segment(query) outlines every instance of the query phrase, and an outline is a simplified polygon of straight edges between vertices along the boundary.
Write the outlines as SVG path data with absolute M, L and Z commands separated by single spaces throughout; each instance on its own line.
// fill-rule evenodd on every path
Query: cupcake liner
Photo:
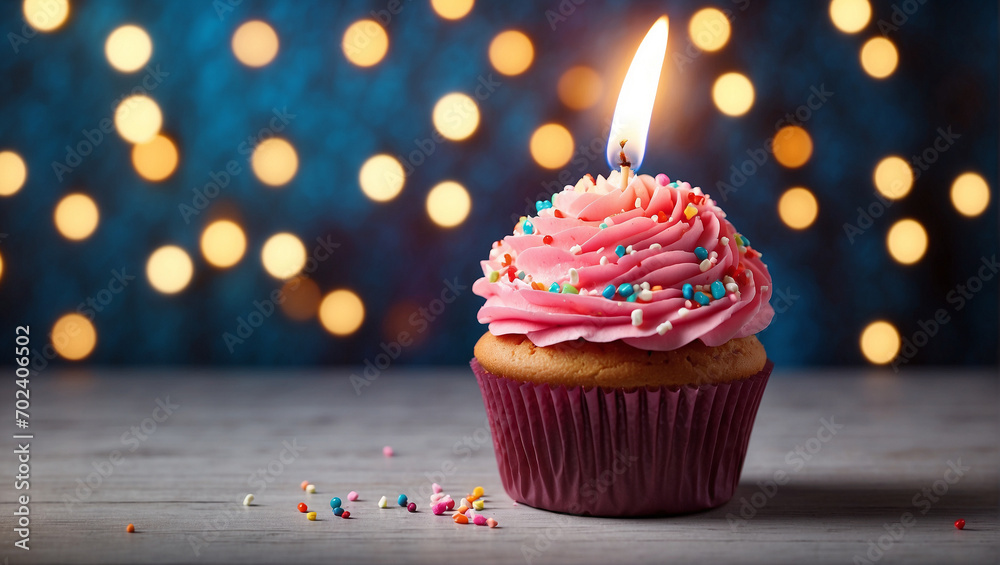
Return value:
M 773 365 L 769 359 L 762 371 L 746 379 L 725 383 L 674 387 L 660 386 L 633 390 L 556 386 L 521 382 L 488 373 L 474 357 L 470 363 L 482 391 L 503 486 L 513 499 L 531 506 L 564 513 L 599 516 L 632 516 L 678 514 L 708 509 L 724 504 L 732 497 L 740 476 L 753 423 Z

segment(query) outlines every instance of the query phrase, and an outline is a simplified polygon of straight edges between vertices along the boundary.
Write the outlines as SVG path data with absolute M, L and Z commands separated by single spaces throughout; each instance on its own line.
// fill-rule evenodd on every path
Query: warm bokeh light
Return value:
M 162 134 L 158 134 L 147 142 L 134 145 L 132 151 L 132 163 L 137 173 L 146 180 L 155 182 L 164 180 L 176 170 L 179 158 L 178 151 L 172 140 Z
M 26 181 L 27 175 L 27 167 L 20 155 L 12 151 L 0 151 L 0 196 L 9 196 L 14 194 L 20 190 Z
M 887 235 L 886 242 L 888 250 L 893 259 L 902 264 L 908 265 L 918 262 L 925 254 L 928 244 L 928 235 L 924 227 L 914 219 L 904 219 L 896 222 L 890 229 Z
M 575 147 L 573 137 L 563 125 L 552 123 L 541 125 L 532 135 L 529 144 L 531 155 L 540 166 L 550 169 L 556 169 L 565 165 L 571 159 Z
M 365 313 L 363 302 L 354 292 L 344 289 L 340 289 L 331 292 L 324 297 L 319 307 L 319 318 L 324 328 L 331 333 L 338 336 L 345 336 L 354 333 L 361 325 L 364 319 Z
M 271 62 L 277 55 L 279 48 L 279 37 L 269 24 L 259 20 L 251 20 L 241 25 L 235 32 L 232 38 L 231 45 L 233 53 L 240 62 L 250 67 L 262 67 Z
M 279 138 L 270 138 L 257 145 L 252 154 L 252 169 L 260 181 L 270 186 L 275 187 L 287 184 L 296 174 L 298 167 L 298 158 L 294 147 L 286 140 Z
M 310 278 L 303 276 L 299 276 L 286 281 L 281 290 L 281 294 L 284 298 L 281 307 L 286 316 L 297 321 L 304 321 L 313 318 L 317 313 L 321 298 L 321 293 L 317 284 Z
M 891 199 L 900 199 L 907 195 L 911 189 L 914 181 L 914 175 L 911 166 L 901 157 L 892 155 L 884 158 L 877 164 L 873 176 L 874 183 L 878 191 L 883 195 Z
M 61 235 L 71 240 L 81 240 L 90 236 L 96 228 L 99 222 L 99 213 L 97 205 L 89 196 L 79 193 L 73 193 L 62 198 L 55 208 L 54 215 L 54 222 Z
M 114 30 L 108 37 L 105 44 L 105 54 L 112 67 L 122 72 L 133 72 L 142 68 L 148 61 L 152 55 L 153 47 L 152 40 L 145 30 L 135 25 L 124 25 Z
M 379 154 L 368 159 L 362 166 L 359 173 L 359 184 L 364 194 L 369 198 L 378 202 L 385 202 L 394 199 L 401 191 L 404 185 L 405 177 L 403 167 L 396 158 L 385 154 Z
M 208 263 L 217 267 L 224 268 L 232 266 L 239 262 L 246 250 L 246 238 L 244 232 L 238 224 L 228 220 L 218 220 L 208 225 L 203 232 L 200 243 L 202 253 Z
M 861 30 L 867 25 L 870 20 L 872 12 L 871 6 L 868 0 L 831 0 L 829 7 L 829 14 L 832 21 L 837 28 L 843 32 L 848 33 L 855 33 Z
M 59 318 L 54 325 L 51 334 L 52 346 L 59 355 L 68 360 L 79 360 L 88 356 L 96 346 L 97 338 L 96 329 L 89 319 L 79 313 L 70 313 Z
M 559 79 L 557 89 L 560 100 L 568 107 L 577 110 L 583 110 L 594 106 L 600 99 L 603 93 L 603 82 L 599 73 L 587 66 L 574 66 L 565 72 Z
M 445 19 L 452 20 L 460 19 L 468 14 L 472 9 L 474 5 L 474 0 L 431 0 L 431 5 L 434 11 L 441 17 Z
M 265 243 L 262 249 L 261 258 L 265 270 L 272 276 L 279 279 L 288 279 L 298 274 L 305 265 L 307 258 L 307 251 L 300 239 L 291 233 L 283 232 L 271 236 Z
M 471 209 L 471 199 L 467 190 L 461 185 L 453 181 L 444 181 L 434 187 L 429 191 L 426 201 L 426 209 L 429 216 L 434 223 L 442 227 L 450 228 L 461 224 L 467 217 Z
M 534 50 L 530 39 L 524 33 L 514 30 L 508 30 L 500 33 L 493 39 L 489 47 L 489 58 L 494 68 L 502 74 L 510 76 L 518 75 L 529 69 L 534 57 Z
M 462 93 L 455 92 L 444 95 L 435 105 L 432 114 L 432 120 L 435 127 L 441 135 L 448 139 L 459 141 L 467 138 L 474 133 L 479 124 L 480 116 L 478 107 L 472 98 Z
M 704 8 L 693 15 L 689 25 L 689 33 L 694 44 L 701 49 L 710 52 L 719 50 L 727 44 L 731 31 L 730 22 L 724 13 L 714 8 Z
M 980 215 L 986 210 L 990 200 L 990 191 L 986 180 L 979 174 L 970 172 L 962 174 L 956 178 L 951 187 L 950 195 L 952 203 L 958 212 L 964 216 L 973 217 Z
M 372 19 L 364 19 L 353 23 L 345 31 L 342 42 L 342 48 L 347 60 L 358 66 L 369 67 L 379 63 L 387 53 L 389 41 L 385 29 Z
M 38 31 L 47 32 L 56 30 L 65 22 L 69 15 L 70 9 L 68 0 L 24 0 L 22 6 L 23 14 L 27 23 Z
M 860 347 L 863 354 L 868 361 L 874 364 L 886 364 L 893 360 L 899 352 L 901 341 L 898 330 L 889 322 L 882 320 L 877 320 L 867 325 L 860 336 Z
M 813 149 L 813 144 L 810 136 L 804 129 L 798 126 L 785 126 L 776 133 L 773 142 L 773 152 L 777 161 L 784 166 L 790 168 L 796 168 L 805 164 L 811 156 Z
M 730 116 L 740 116 L 746 113 L 752 107 L 755 97 L 754 87 L 749 78 L 739 73 L 731 72 L 722 75 L 715 81 L 712 92 L 713 100 L 718 109 L 723 113 Z
M 891 41 L 883 37 L 876 37 L 866 42 L 862 48 L 860 57 L 862 65 L 866 73 L 874 78 L 881 79 L 887 77 L 893 73 L 897 66 L 899 58 L 898 51 Z
M 127 141 L 131 143 L 144 143 L 150 141 L 159 132 L 162 125 L 162 113 L 156 102 L 147 96 L 143 95 L 133 95 L 123 100 L 118 106 L 115 112 L 114 120 L 117 131 Z
M 0 254 L 0 280 L 2 280 L 4 266 L 2 254 Z
M 189 283 L 193 275 L 193 263 L 187 252 L 177 246 L 169 245 L 158 248 L 152 253 L 147 261 L 146 268 L 147 278 L 154 289 L 165 294 L 172 294 L 183 290 Z
M 800 230 L 807 228 L 814 222 L 818 214 L 818 202 L 812 192 L 805 188 L 795 187 L 786 191 L 779 200 L 778 207 L 779 217 L 790 228 Z

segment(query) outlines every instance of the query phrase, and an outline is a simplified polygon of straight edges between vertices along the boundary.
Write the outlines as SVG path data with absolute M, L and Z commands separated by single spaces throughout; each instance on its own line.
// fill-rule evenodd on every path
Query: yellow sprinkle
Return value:
M 307 515 L 307 519 L 311 521 L 316 521 L 317 517 L 317 513 L 315 512 L 308 512 Z
M 491 271 L 489 275 L 489 281 L 492 283 L 498 282 L 500 275 L 499 271 Z
M 478 486 L 473 489 L 473 493 L 472 493 L 474 496 L 481 497 L 485 494 L 485 490 L 482 486 Z
M 698 213 L 698 209 L 694 205 L 689 203 L 685 209 L 684 212 L 686 219 L 690 219 Z
M 478 499 L 473 502 L 473 508 L 478 511 L 482 511 L 484 508 L 484 502 L 482 499 Z

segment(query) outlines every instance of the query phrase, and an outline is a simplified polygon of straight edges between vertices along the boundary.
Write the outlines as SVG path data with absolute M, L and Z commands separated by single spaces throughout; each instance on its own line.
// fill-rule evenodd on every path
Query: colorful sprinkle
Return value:
M 457 512 L 452 517 L 454 522 L 461 524 L 468 524 L 468 519 L 463 513 Z
M 407 504 L 407 510 L 412 513 L 414 513 L 417 511 L 417 507 L 415 503 L 411 502 Z
M 302 481 L 302 484 L 301 482 L 300 486 L 303 491 L 305 491 L 309 483 L 308 481 Z
M 310 494 L 314 494 L 316 493 L 316 489 L 315 485 L 311 484 L 308 484 L 306 488 L 306 492 Z
M 708 251 L 703 247 L 699 246 L 695 248 L 694 253 L 698 260 L 702 261 L 709 257 Z
M 447 510 L 453 510 L 455 507 L 455 501 L 449 496 L 443 501 L 445 504 Z
M 349 519 L 351 515 L 352 514 L 348 511 L 346 510 L 342 513 L 341 518 L 345 519 Z
M 351 491 L 348 495 L 348 497 L 347 497 L 349 501 L 354 501 L 358 500 L 359 496 L 359 494 L 355 491 Z
M 641 326 L 643 321 L 643 312 L 640 308 L 632 311 L 631 316 L 631 321 L 633 326 Z
M 338 497 L 335 497 L 331 498 L 330 503 L 331 508 L 335 508 L 340 507 L 342 506 L 342 502 L 340 498 Z
M 573 286 L 579 285 L 579 274 L 577 268 L 570 268 L 568 273 L 570 280 L 570 284 L 575 285 Z
M 692 218 L 697 215 L 698 211 L 694 205 L 689 203 L 684 210 L 684 214 L 686 218 L 690 220 Z
M 540 212 L 542 210 L 550 208 L 553 206 L 553 202 L 546 200 L 540 200 L 536 202 L 536 211 Z
M 633 294 L 634 291 L 632 285 L 627 283 L 622 283 L 618 288 L 618 293 L 624 297 L 628 297 Z
M 337 516 L 340 517 L 345 511 L 345 509 L 341 507 L 337 507 L 333 509 L 333 513 Z
M 522 228 L 524 234 L 529 235 L 534 233 L 534 229 L 533 224 L 529 221 L 531 220 L 526 220 L 523 225 Z
M 549 292 L 557 293 L 560 291 L 559 284 L 555 282 L 553 282 L 550 286 L 548 290 L 549 290 Z
M 312 521 L 316 521 L 317 517 L 317 513 L 315 512 L 308 512 L 306 516 L 308 520 Z
M 574 286 L 570 284 L 564 284 L 562 288 L 562 293 L 571 294 L 579 294 L 579 290 Z
M 387 445 L 383 447 L 382 452 L 384 456 L 388 457 L 392 457 L 394 454 L 393 448 L 392 447 Z
M 297 505 L 298 510 L 302 513 L 304 513 L 308 512 L 308 508 L 306 504 L 303 502 Z
M 499 271 L 491 271 L 489 274 L 489 282 L 494 283 L 498 282 L 500 275 Z
M 487 525 L 487 520 L 484 516 L 480 515 L 475 515 L 473 519 L 473 523 L 476 525 L 482 526 Z
M 701 272 L 704 272 L 711 268 L 712 264 L 711 260 L 710 259 L 706 259 L 702 261 L 699 265 Z
M 526 273 L 522 270 L 518 270 L 516 273 L 516 277 L 519 279 L 524 280 Z
M 693 296 L 693 286 L 690 284 L 684 284 L 682 288 L 682 294 L 684 298 L 690 300 Z
M 432 514 L 439 515 L 443 514 L 446 509 L 446 504 L 439 502 L 432 507 Z
M 621 245 L 619 245 L 615 248 L 615 252 L 619 257 L 623 257 L 626 253 L 626 249 L 625 246 Z
M 486 522 L 487 522 L 487 524 L 490 528 L 494 528 L 498 526 L 498 522 L 493 518 L 488 518 Z
M 960 530 L 964 529 L 966 523 L 964 519 L 959 519 L 954 522 L 955 529 L 956 528 Z
M 464 504 L 458 508 L 457 512 L 464 515 L 465 514 L 469 511 L 469 507 Z
M 722 282 L 716 279 L 711 285 L 711 294 L 714 299 L 720 299 L 725 296 L 726 290 Z
M 126 532 L 129 533 L 133 533 L 135 532 L 135 528 L 133 524 L 131 523 L 129 523 L 126 527 Z
M 553 242 L 553 237 L 550 235 L 545 235 L 543 238 L 543 244 L 547 245 L 551 245 Z
M 407 496 L 404 494 L 400 494 L 397 499 L 398 506 L 405 507 L 407 506 Z
M 699 304 L 703 306 L 707 306 L 710 302 L 709 297 L 703 293 L 699 291 L 694 294 L 694 300 Z
M 246 506 L 250 506 L 253 502 L 255 498 L 253 494 L 247 494 L 243 501 L 243 505 Z
M 616 287 L 611 284 L 606 286 L 602 292 L 603 296 L 608 299 L 613 299 L 616 292 Z
M 672 330 L 672 324 L 670 321 L 666 321 L 657 326 L 656 330 L 659 335 L 664 335 L 668 331 Z
M 626 299 L 627 302 L 632 302 L 632 303 L 636 302 L 638 298 L 638 294 L 633 294 L 629 296 Z
M 661 173 L 654 177 L 658 185 L 662 186 L 666 186 L 670 181 L 669 177 L 665 174 Z
M 609 262 L 608 258 L 606 256 L 602 256 L 600 259 L 600 265 L 607 265 Z
M 378 503 L 378 507 L 381 508 L 387 508 L 388 504 L 387 497 L 383 496 L 379 499 Z
M 608 224 L 604 223 L 600 223 L 602 224 L 599 224 L 599 228 L 603 230 L 604 229 L 608 228 Z
M 480 499 L 473 501 L 473 508 L 478 511 L 480 511 L 484 510 L 485 505 L 484 500 Z

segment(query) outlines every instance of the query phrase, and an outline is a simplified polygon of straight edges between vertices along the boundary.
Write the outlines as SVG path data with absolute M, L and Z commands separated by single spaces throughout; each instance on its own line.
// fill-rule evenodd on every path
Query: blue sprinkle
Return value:
M 518 279 L 524 280 L 526 273 L 523 271 L 518 271 L 516 275 Z
M 684 298 L 690 300 L 693 296 L 693 286 L 690 284 L 684 284 L 682 288 L 682 293 Z
M 398 497 L 397 502 L 399 506 L 403 507 L 407 506 L 407 496 L 404 494 L 400 494 Z
M 345 509 L 339 506 L 335 508 L 334 507 L 333 511 L 335 515 L 339 517 L 343 514 L 344 510 Z
M 707 295 L 699 291 L 694 294 L 694 300 L 698 303 L 703 306 L 707 306 L 710 302 L 710 300 Z
M 622 283 L 618 288 L 618 292 L 624 297 L 628 297 L 633 294 L 634 291 L 632 285 L 627 283 Z
M 721 281 L 717 280 L 711 284 L 711 294 L 714 299 L 720 299 L 724 297 L 726 293 L 725 287 Z
M 544 208 L 545 210 L 544 202 L 545 201 L 538 200 L 540 201 L 536 201 L 536 212 L 541 212 Z
M 530 221 L 526 220 L 523 225 L 523 233 L 526 234 L 533 234 L 533 225 Z
M 338 497 L 334 497 L 330 500 L 330 504 L 332 508 L 337 508 L 341 506 L 342 502 L 340 498 Z
M 708 258 L 708 251 L 703 247 L 695 247 L 694 253 L 700 262 Z
M 622 245 L 618 245 L 615 250 L 615 252 L 619 257 L 623 257 L 626 253 L 626 248 Z
M 637 298 L 637 294 L 633 294 L 627 297 L 627 302 L 636 302 Z
M 600 229 L 605 229 L 608 227 L 607 224 L 602 222 L 599 226 Z
M 559 284 L 555 282 L 554 282 L 550 285 L 549 289 L 549 293 L 550 292 L 558 293 L 560 290 Z
M 614 285 L 608 284 L 602 292 L 603 296 L 608 299 L 612 299 L 616 293 L 616 289 Z
M 740 238 L 744 247 L 750 247 L 750 243 L 748 239 L 744 236 L 740 234 Z

